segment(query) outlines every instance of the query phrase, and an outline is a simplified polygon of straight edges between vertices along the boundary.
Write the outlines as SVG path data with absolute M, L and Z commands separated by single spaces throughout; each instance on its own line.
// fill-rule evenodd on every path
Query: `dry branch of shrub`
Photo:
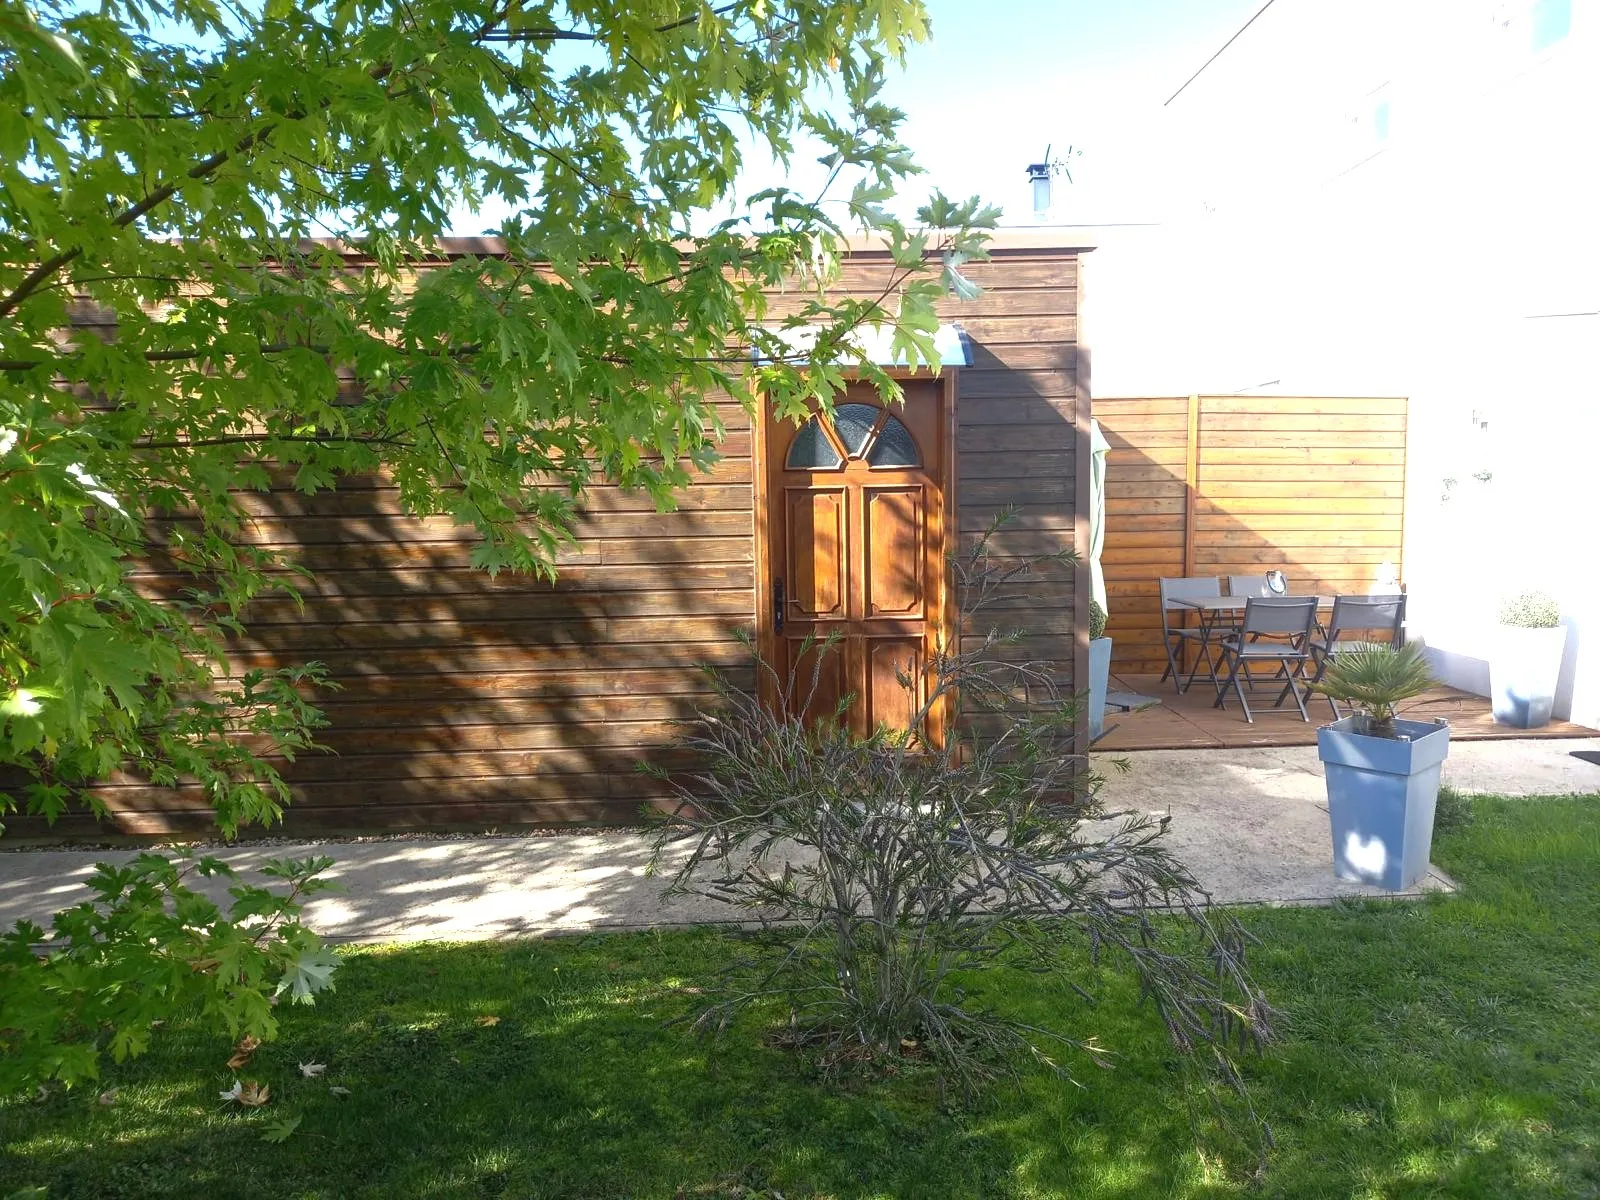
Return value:
M 824 719 L 808 722 L 788 714 L 813 711 L 829 642 L 803 647 L 810 670 L 781 679 L 765 664 L 766 680 L 788 700 L 782 714 L 712 674 L 718 700 L 685 739 L 705 769 L 680 787 L 680 802 L 660 832 L 657 855 L 672 849 L 676 867 L 666 893 L 721 899 L 762 922 L 792 927 L 731 971 L 693 1020 L 700 1032 L 721 1033 L 745 1011 L 778 1004 L 788 1010 L 790 1041 L 814 1049 L 825 1066 L 894 1060 L 913 1050 L 965 1093 L 1031 1059 L 1070 1079 L 1068 1055 L 1109 1066 L 1115 1053 L 1086 1029 L 1102 964 L 1130 971 L 1178 1051 L 1242 1093 L 1233 1056 L 1270 1038 L 1274 1016 L 1245 964 L 1248 936 L 1230 915 L 1217 909 L 1165 844 L 1166 820 L 1139 813 L 1105 813 L 1096 795 L 1100 783 L 1073 742 L 1075 708 L 1045 663 L 1007 661 L 1016 637 L 991 631 L 939 650 L 920 677 L 900 681 L 924 697 L 909 730 L 851 734 L 843 718 L 849 698 Z M 1047 1026 L 1013 1019 L 976 986 L 983 973 L 1037 973 L 1061 989 L 1060 1019 Z M 991 548 L 998 523 L 956 568 L 968 628 L 1030 573 L 1024 566 L 997 567 Z M 941 703 L 954 732 L 938 747 L 927 733 Z

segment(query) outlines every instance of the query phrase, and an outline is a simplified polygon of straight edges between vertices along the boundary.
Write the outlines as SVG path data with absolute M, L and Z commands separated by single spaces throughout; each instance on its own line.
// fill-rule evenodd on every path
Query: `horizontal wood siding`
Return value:
M 753 626 L 755 597 L 751 425 L 743 409 L 728 401 L 720 410 L 728 429 L 721 460 L 679 497 L 677 512 L 660 514 L 646 496 L 600 486 L 587 495 L 578 544 L 560 554 L 554 584 L 506 573 L 494 578 L 470 566 L 476 535 L 442 518 L 407 518 L 391 481 L 377 476 L 347 480 L 335 491 L 309 497 L 286 489 L 244 496 L 248 540 L 285 549 L 316 574 L 301 585 L 305 604 L 270 598 L 254 604 L 231 662 L 235 671 L 318 660 L 340 688 L 318 697 L 331 725 L 320 737 L 335 753 L 309 755 L 281 767 L 294 792 L 286 828 L 305 832 L 635 821 L 667 788 L 636 768 L 643 759 L 672 771 L 691 766 L 674 746 L 681 724 L 708 695 L 700 664 L 719 666 L 741 686 L 754 686 L 754 666 L 738 632 Z M 964 324 L 973 345 L 974 366 L 959 375 L 957 523 L 968 543 L 1003 506 L 1019 510 L 997 547 L 1008 556 L 1074 549 L 1077 274 L 1075 250 L 1002 251 L 967 271 L 986 290 L 976 302 L 946 304 L 944 317 Z M 1073 687 L 1073 571 L 1043 571 L 1005 620 L 1029 631 L 1016 653 L 1052 663 L 1064 687 Z M 162 790 L 116 775 L 96 790 L 114 809 L 113 831 L 141 835 L 205 831 L 211 806 L 195 789 Z M 886 256 L 858 254 L 846 264 L 839 291 L 875 296 L 891 275 Z M 142 589 L 169 595 L 185 584 L 153 563 L 134 572 Z M 804 293 L 771 295 L 774 317 L 802 302 Z M 67 819 L 60 833 L 104 831 L 85 819 Z
M 1078 487 L 1078 415 L 1087 398 L 1081 395 L 1077 333 L 1079 266 L 1076 255 L 1047 251 L 997 252 L 993 261 L 963 269 L 987 290 L 974 304 L 948 304 L 945 319 L 960 322 L 972 342 L 973 365 L 959 373 L 957 407 L 957 519 L 960 548 L 969 549 L 1005 508 L 1016 510 L 991 542 L 1001 568 L 1018 560 L 1080 549 L 1075 529 Z M 960 624 L 965 646 L 991 629 L 1021 633 L 1019 642 L 999 649 L 996 658 L 1034 662 L 1046 668 L 1066 695 L 1081 686 L 1074 669 L 1079 637 L 1075 606 L 1080 569 L 1064 562 L 1037 567 L 1012 596 Z
M 1201 396 L 1097 399 L 1093 410 L 1110 445 L 1104 566 L 1109 604 L 1108 634 L 1114 638 L 1113 669 L 1131 674 L 1164 668 L 1157 582 L 1160 576 L 1254 574 L 1281 568 L 1295 592 L 1361 592 L 1371 587 L 1383 562 L 1402 568 L 1407 401 L 1397 398 Z
M 1162 658 L 1156 578 L 1184 574 L 1188 397 L 1094 398 L 1093 414 L 1110 446 L 1107 465 L 1105 534 L 1101 560 L 1107 595 L 1107 633 L 1113 640 L 1113 670 L 1135 670 L 1135 665 Z

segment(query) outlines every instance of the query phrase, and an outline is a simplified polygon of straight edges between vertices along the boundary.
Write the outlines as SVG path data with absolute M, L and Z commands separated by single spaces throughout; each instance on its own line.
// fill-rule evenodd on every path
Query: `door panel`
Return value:
M 912 638 L 896 637 L 872 637 L 865 639 L 866 685 L 864 696 L 866 726 L 873 729 L 882 724 L 898 730 L 906 728 L 926 694 L 923 673 L 923 644 L 921 636 Z
M 786 707 L 798 712 L 808 721 L 830 720 L 837 711 L 840 699 L 849 691 L 849 644 L 843 640 L 831 642 L 819 637 L 808 645 L 805 636 L 783 638 L 783 651 L 780 663 L 779 674 L 789 692 L 783 699 Z
M 848 499 L 845 489 L 785 488 L 787 564 L 788 621 L 845 617 L 847 521 Z
M 928 687 L 922 671 L 933 656 L 949 617 L 946 553 L 948 467 L 953 431 L 953 380 L 924 378 L 904 380 L 904 404 L 884 406 L 873 387 L 853 384 L 836 401 L 837 425 L 818 415 L 799 425 L 767 415 L 764 436 L 762 535 L 765 591 L 773 602 L 763 615 L 761 650 L 785 682 L 796 672 L 791 694 L 767 697 L 815 719 L 833 710 L 842 696 L 853 697 L 846 720 L 862 735 L 881 723 L 902 729 L 920 707 Z M 821 644 L 800 657 L 805 638 L 840 638 L 824 655 L 812 703 L 804 703 Z M 928 733 L 937 742 L 939 715 L 934 714 Z
M 923 489 L 919 486 L 865 489 L 864 522 L 868 569 L 863 578 L 865 593 L 864 615 L 868 617 L 895 616 L 923 616 L 925 561 L 923 551 Z

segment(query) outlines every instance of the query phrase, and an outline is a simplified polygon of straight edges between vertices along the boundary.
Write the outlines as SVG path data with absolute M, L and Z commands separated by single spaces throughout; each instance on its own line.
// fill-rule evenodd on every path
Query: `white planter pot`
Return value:
M 1567 636 L 1566 626 L 1534 629 L 1500 626 L 1490 658 L 1491 696 L 1494 719 L 1498 723 L 1520 728 L 1531 728 L 1545 725 L 1550 718 Z

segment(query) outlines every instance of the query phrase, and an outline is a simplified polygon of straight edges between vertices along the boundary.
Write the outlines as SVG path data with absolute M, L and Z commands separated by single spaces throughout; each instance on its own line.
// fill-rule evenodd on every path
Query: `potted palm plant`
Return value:
M 1490 659 L 1492 709 L 1495 722 L 1521 728 L 1539 727 L 1549 722 L 1567 636 L 1557 601 L 1543 592 L 1530 592 L 1508 598 L 1501 606 L 1499 616 L 1500 629 Z
M 1112 644 L 1112 639 L 1104 635 L 1108 615 L 1097 600 L 1090 599 L 1090 626 L 1088 696 L 1088 714 L 1089 736 L 1091 743 L 1103 734 Z
M 1441 766 L 1448 752 L 1449 726 L 1443 720 L 1419 721 L 1398 718 L 1396 705 L 1436 685 L 1418 643 L 1397 649 L 1387 645 L 1356 644 L 1338 651 L 1315 690 L 1354 707 L 1358 712 L 1318 729 L 1319 757 L 1324 764 L 1336 875 L 1398 891 L 1410 887 L 1427 871 Z

